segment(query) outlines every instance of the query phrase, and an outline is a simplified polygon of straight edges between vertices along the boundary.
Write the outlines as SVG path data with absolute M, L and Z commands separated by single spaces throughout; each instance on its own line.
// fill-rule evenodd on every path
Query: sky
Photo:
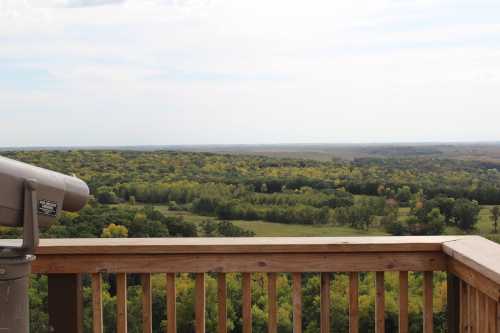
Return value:
M 245 0 L 0 0 L 0 147 L 31 146 L 88 146 L 222 144 L 438 142 L 500 141 L 500 2 L 496 0 Z

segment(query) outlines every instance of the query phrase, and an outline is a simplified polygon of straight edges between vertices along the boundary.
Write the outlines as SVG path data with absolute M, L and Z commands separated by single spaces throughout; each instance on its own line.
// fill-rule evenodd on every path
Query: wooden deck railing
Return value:
M 127 332 L 127 273 L 141 273 L 142 294 L 143 332 L 152 332 L 151 273 L 166 273 L 167 333 L 176 332 L 176 272 L 195 273 L 195 325 L 197 333 L 205 333 L 205 273 L 217 273 L 218 333 L 227 333 L 226 300 L 227 296 L 226 273 L 242 272 L 242 311 L 243 333 L 252 332 L 251 274 L 257 272 L 268 273 L 268 332 L 277 332 L 277 273 L 292 272 L 293 332 L 298 333 L 302 331 L 302 295 L 301 284 L 302 272 L 321 272 L 320 309 L 320 331 L 325 333 L 330 331 L 330 272 L 347 272 L 349 276 L 348 298 L 349 304 L 349 332 L 359 332 L 358 299 L 359 272 L 375 272 L 375 332 L 385 332 L 384 272 L 399 272 L 399 332 L 408 332 L 408 271 L 423 272 L 423 332 L 433 332 L 433 271 L 448 271 L 448 332 L 500 333 L 500 246 L 483 238 L 474 236 L 439 237 L 357 237 L 335 238 L 216 238 L 136 239 L 64 239 L 42 240 L 32 272 L 49 275 L 49 321 L 54 332 L 82 332 L 82 318 L 81 273 L 91 273 L 92 279 L 93 333 L 103 332 L 102 273 L 116 273 L 117 333 Z

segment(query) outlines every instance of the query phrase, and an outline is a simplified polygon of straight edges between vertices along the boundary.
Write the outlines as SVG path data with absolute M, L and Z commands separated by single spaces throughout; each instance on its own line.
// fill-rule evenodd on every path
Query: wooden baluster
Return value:
M 329 333 L 330 329 L 330 273 L 321 273 L 321 278 L 320 301 L 320 327 L 321 333 Z
M 375 329 L 376 333 L 385 333 L 385 296 L 384 275 L 384 271 L 376 272 L 375 282 L 376 286 L 375 314 Z
M 251 273 L 242 273 L 242 306 L 243 328 L 243 333 L 252 333 L 252 310 L 251 287 Z
M 463 333 L 467 333 L 468 331 L 469 324 L 468 309 L 468 287 L 466 283 L 464 281 L 460 280 L 460 314 L 460 332 Z
M 83 303 L 82 278 L 82 274 L 47 274 L 48 282 L 48 290 L 47 300 L 49 320 L 49 332 L 62 332 L 83 333 Z
M 358 333 L 359 329 L 359 309 L 358 311 L 359 305 L 358 301 L 359 287 L 359 274 L 356 272 L 351 272 L 349 276 L 349 333 Z
M 167 300 L 166 298 L 167 310 L 167 333 L 176 333 L 176 277 L 175 273 L 166 273 L 166 294 Z
M 301 287 L 302 282 L 302 278 L 301 273 L 292 273 L 292 290 L 293 312 L 293 333 L 301 333 L 302 331 L 302 285 Z
M 425 271 L 423 278 L 423 304 L 424 302 L 423 311 L 423 333 L 433 333 L 433 271 Z
M 93 273 L 91 276 L 92 300 L 93 318 L 93 333 L 103 333 L 103 326 L 102 291 L 102 277 L 101 273 Z
M 206 301 L 205 290 L 205 273 L 197 273 L 195 280 L 195 298 L 196 296 L 195 305 L 196 309 L 195 310 L 195 327 L 196 333 L 205 333 L 205 305 Z
M 486 297 L 483 293 L 478 291 L 478 311 L 479 317 L 478 324 L 478 328 L 480 332 L 487 332 L 487 314 Z
M 126 273 L 117 273 L 116 276 L 116 306 L 117 316 L 116 321 L 117 333 L 127 333 L 127 277 Z
M 469 285 L 468 299 L 469 307 L 469 333 L 480 333 L 477 329 L 477 323 L 476 302 L 476 289 Z
M 217 275 L 218 289 L 218 333 L 227 333 L 227 288 L 226 277 L 225 273 L 220 273 Z
M 268 333 L 277 333 L 277 316 L 278 310 L 277 287 L 277 273 L 268 273 L 268 312 L 269 317 L 268 324 Z
M 399 333 L 407 333 L 408 331 L 408 271 L 400 271 L 399 274 Z
M 478 333 L 483 333 L 481 330 L 481 315 L 480 296 L 481 292 L 477 289 L 475 291 L 474 308 L 475 306 L 475 324 L 476 322 L 475 328 L 476 326 L 475 331 Z
M 447 275 L 447 332 L 460 332 L 460 280 L 454 275 L 448 272 Z
M 481 333 L 483 333 L 482 328 L 482 324 L 481 322 L 482 318 L 481 299 L 481 292 L 477 289 L 476 288 L 475 295 L 475 302 L 474 300 L 475 306 L 475 312 L 476 332 Z
M 487 298 L 487 304 L 486 302 L 487 310 L 487 332 L 490 333 L 497 333 L 497 303 L 492 299 L 488 297 Z
M 152 333 L 152 305 L 151 282 L 151 274 L 147 273 L 143 273 L 145 274 L 141 274 L 142 298 L 142 321 L 143 333 Z
M 497 315 L 496 318 L 496 327 L 497 333 L 500 333 L 500 303 L 495 302 L 496 304 Z

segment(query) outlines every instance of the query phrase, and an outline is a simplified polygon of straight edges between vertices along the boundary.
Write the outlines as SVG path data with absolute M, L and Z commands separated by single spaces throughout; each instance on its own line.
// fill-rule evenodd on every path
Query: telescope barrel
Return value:
M 24 192 L 25 183 L 29 180 L 34 180 L 37 184 L 37 204 L 39 224 L 45 226 L 53 222 L 59 217 L 62 210 L 73 211 L 77 211 L 84 207 L 87 202 L 89 195 L 89 188 L 83 181 L 77 178 L 16 161 L 0 156 L 0 225 L 9 226 L 22 226 L 23 222 Z
M 65 188 L 65 193 L 63 205 L 62 209 L 66 211 L 76 212 L 82 209 L 86 204 L 88 200 L 89 196 L 89 189 L 86 183 L 76 177 L 64 176 Z

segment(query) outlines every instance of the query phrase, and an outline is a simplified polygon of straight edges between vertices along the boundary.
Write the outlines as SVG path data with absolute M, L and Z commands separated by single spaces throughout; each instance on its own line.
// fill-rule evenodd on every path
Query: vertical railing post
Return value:
M 325 273 L 325 272 L 321 273 L 320 302 L 320 333 L 330 333 L 330 273 Z
M 195 303 L 195 333 L 205 333 L 205 329 L 206 301 L 205 278 L 205 273 L 197 273 L 195 277 L 195 298 L 196 296 Z
M 348 315 L 349 313 L 349 333 L 359 333 L 359 272 L 351 272 L 349 275 L 349 310 Z
M 83 306 L 82 283 L 81 275 L 77 274 L 48 274 L 48 302 L 49 324 L 51 332 L 58 333 L 74 332 L 79 333 L 83 333 Z
M 93 319 L 92 322 L 93 327 L 92 332 L 95 333 L 103 333 L 104 329 L 103 324 L 103 314 L 102 291 L 102 273 L 92 273 L 91 276 L 92 300 L 92 315 Z
M 375 283 L 376 287 L 375 302 L 375 333 L 385 333 L 385 279 L 383 271 L 376 271 L 375 274 Z
M 302 277 L 301 273 L 292 273 L 292 292 L 293 324 L 293 333 L 302 333 Z
M 268 312 L 269 316 L 268 325 L 268 333 L 277 333 L 277 327 L 278 329 L 277 320 L 278 307 L 277 288 L 277 273 L 268 273 Z
M 243 333 L 252 333 L 252 296 L 251 291 L 252 293 L 251 286 L 252 278 L 251 273 L 242 273 L 242 309 L 243 329 Z
M 460 315 L 460 307 L 466 304 L 460 304 L 460 281 L 457 277 L 450 273 L 447 273 L 447 324 L 449 333 L 459 333 Z
M 176 314 L 176 273 L 167 273 L 166 278 L 166 286 L 167 302 L 166 300 L 167 308 L 167 333 L 177 333 Z
M 399 274 L 399 333 L 408 333 L 409 326 L 408 323 L 408 271 L 400 271 Z
M 425 271 L 423 279 L 423 320 L 423 333 L 433 333 L 433 275 L 433 271 Z
M 226 273 L 218 273 L 217 277 L 218 297 L 218 333 L 227 333 L 227 290 Z
M 142 295 L 142 321 L 143 333 L 152 333 L 152 291 L 151 278 L 151 274 L 147 273 L 140 274 L 141 279 Z
M 120 273 L 116 275 L 116 333 L 128 333 L 127 318 L 127 273 Z

